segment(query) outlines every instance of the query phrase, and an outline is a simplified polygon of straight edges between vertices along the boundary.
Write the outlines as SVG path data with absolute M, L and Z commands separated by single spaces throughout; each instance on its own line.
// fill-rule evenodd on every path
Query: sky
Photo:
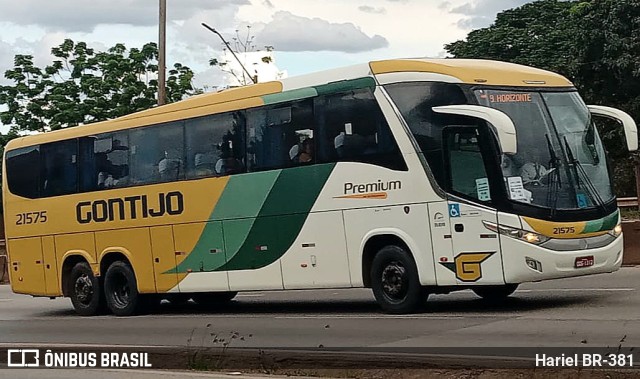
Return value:
M 525 4 L 528 0 L 167 0 L 167 63 L 179 62 L 192 68 L 196 74 L 194 82 L 198 87 L 215 88 L 228 83 L 228 74 L 208 65 L 210 58 L 222 56 L 222 45 L 218 37 L 201 26 L 204 21 L 231 41 L 238 29 L 242 39 L 249 25 L 257 51 L 273 45 L 275 65 L 292 76 L 380 59 L 415 57 L 445 57 L 444 44 L 464 38 L 471 29 L 490 26 L 498 12 Z M 121 42 L 128 47 L 139 47 L 158 38 L 158 0 L 0 0 L 0 74 L 12 67 L 14 54 L 33 54 L 36 65 L 43 66 L 51 62 L 50 50 L 67 38 L 84 42 L 100 51 Z M 9 83 L 1 74 L 0 85 Z

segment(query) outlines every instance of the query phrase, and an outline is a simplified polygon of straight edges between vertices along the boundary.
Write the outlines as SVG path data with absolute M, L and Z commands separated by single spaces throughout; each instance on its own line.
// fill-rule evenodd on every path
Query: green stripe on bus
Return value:
M 278 93 L 260 96 L 266 105 L 310 98 L 320 95 L 330 94 L 365 88 L 375 88 L 376 83 L 374 79 L 370 77 L 365 77 L 351 80 L 345 80 L 334 82 L 328 84 L 317 86 L 286 91 Z
M 266 105 L 283 102 L 308 98 L 314 97 L 318 95 L 317 91 L 312 87 L 293 90 L 285 91 L 284 92 L 266 95 L 263 95 L 262 98 L 265 104 Z
M 619 211 L 617 211 L 612 214 L 604 218 L 602 228 L 601 230 L 610 230 L 614 229 L 618 222 L 619 218 Z
M 311 209 L 334 167 L 335 163 L 303 166 L 282 170 L 260 212 L 258 216 L 283 215 L 297 213 L 308 213 Z
M 207 223 L 195 247 L 180 265 L 166 273 L 185 272 L 189 269 L 196 271 L 218 271 L 252 269 L 263 267 L 276 261 L 288 250 L 302 228 L 312 207 L 334 168 L 335 163 L 292 168 L 261 173 L 255 173 L 232 176 L 212 214 L 212 218 L 224 220 Z M 224 253 L 212 254 L 211 249 L 216 247 L 224 242 Z
M 333 82 L 325 85 L 315 86 L 318 95 L 322 95 L 335 93 L 358 89 L 367 88 L 375 88 L 376 85 L 375 80 L 371 77 L 365 77 L 363 78 Z
M 222 220 L 240 218 L 257 217 L 267 197 L 278 177 L 281 170 L 234 175 L 231 176 L 219 200 L 215 206 L 211 218 L 213 220 Z
M 258 269 L 266 266 L 276 261 L 288 250 L 298 234 L 307 217 L 307 214 L 294 214 L 294 215 L 263 217 L 256 218 L 249 234 L 241 247 L 226 264 L 215 271 L 228 271 L 237 270 Z
M 185 259 L 177 266 L 173 269 L 167 271 L 164 273 L 183 273 L 190 269 L 195 272 L 201 271 L 204 272 L 213 271 L 225 263 L 226 260 L 224 250 L 225 250 L 222 229 L 222 222 L 208 222 L 204 228 L 195 247 Z
M 244 219 L 228 220 L 224 222 L 224 235 L 226 254 L 226 260 L 215 269 L 217 269 L 224 265 L 228 261 L 234 257 L 241 249 L 248 237 L 252 229 L 257 218 L 248 218 Z
M 581 234 L 591 233 L 613 229 L 616 225 L 618 220 L 618 210 L 610 215 L 603 218 L 597 220 L 587 221 L 585 226 Z
M 265 203 L 251 229 L 243 245 L 224 266 L 220 267 L 217 271 L 252 269 L 264 267 L 276 261 L 289 249 L 302 228 L 312 207 L 336 164 L 323 164 L 282 170 Z

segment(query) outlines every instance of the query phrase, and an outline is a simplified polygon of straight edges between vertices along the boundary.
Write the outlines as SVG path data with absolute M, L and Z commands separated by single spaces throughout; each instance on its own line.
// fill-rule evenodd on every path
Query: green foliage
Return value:
M 11 126 L 11 132 L 52 130 L 110 119 L 153 107 L 157 102 L 158 49 L 156 43 L 147 43 L 141 49 L 135 48 L 127 49 L 124 44 L 117 44 L 104 52 L 97 51 L 83 42 L 76 43 L 68 38 L 59 46 L 52 48 L 53 62 L 44 68 L 34 66 L 32 55 L 15 55 L 14 68 L 5 72 L 5 78 L 14 81 L 12 85 L 0 86 L 0 105 L 5 105 L 8 109 L 0 113 L 0 123 Z M 190 68 L 176 62 L 167 75 L 167 102 L 173 102 L 198 92 L 192 85 L 193 72 Z
M 572 80 L 587 103 L 607 105 L 625 110 L 636 120 L 640 120 L 640 10 L 640 0 L 540 0 L 498 14 L 495 23 L 488 27 L 470 32 L 465 40 L 447 44 L 444 48 L 455 58 L 481 58 L 501 60 L 532 66 L 560 73 Z M 627 152 L 621 128 L 611 123 L 604 123 L 599 126 L 605 145 L 612 159 L 616 193 L 621 196 L 635 196 L 635 185 L 632 167 L 637 163 L 637 156 Z

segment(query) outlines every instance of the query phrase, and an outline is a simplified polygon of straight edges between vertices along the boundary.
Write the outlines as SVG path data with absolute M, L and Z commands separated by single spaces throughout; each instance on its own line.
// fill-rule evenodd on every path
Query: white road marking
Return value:
M 622 292 L 627 291 L 635 291 L 635 288 L 553 288 L 551 289 L 529 289 L 517 290 L 516 293 L 531 292 L 550 292 L 557 291 L 566 292 L 589 291 L 615 292 L 618 291 Z
M 243 294 L 241 293 L 236 296 L 238 297 L 262 297 L 265 295 L 263 294 L 251 294 L 253 293 Z
M 274 319 L 427 319 L 464 319 L 469 317 L 463 316 L 440 316 L 424 315 L 420 316 L 416 315 L 412 316 L 392 315 L 381 315 L 377 316 L 373 315 L 304 315 L 300 316 L 275 316 Z

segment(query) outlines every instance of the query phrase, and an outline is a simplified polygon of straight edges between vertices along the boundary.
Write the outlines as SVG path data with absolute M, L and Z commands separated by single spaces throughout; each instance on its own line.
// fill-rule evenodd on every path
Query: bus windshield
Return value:
M 542 92 L 482 89 L 474 92 L 479 103 L 499 110 L 509 115 L 515 124 L 517 136 L 517 154 L 502 154 L 502 172 L 508 195 L 511 200 L 552 209 L 582 209 L 602 206 L 614 198 L 603 145 L 586 106 L 576 92 Z

